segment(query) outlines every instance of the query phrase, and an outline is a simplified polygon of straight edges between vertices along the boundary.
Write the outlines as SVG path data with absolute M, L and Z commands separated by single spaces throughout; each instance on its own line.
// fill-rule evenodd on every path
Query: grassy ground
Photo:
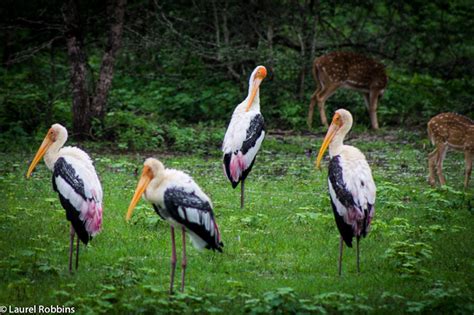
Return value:
M 355 250 L 347 249 L 344 254 L 343 276 L 337 277 L 338 234 L 330 207 L 326 181 L 327 171 L 319 172 L 314 169 L 314 158 L 323 136 L 270 136 L 265 141 L 254 168 L 246 183 L 247 201 L 245 210 L 239 209 L 239 189 L 233 190 L 223 175 L 220 156 L 216 150 L 205 156 L 178 156 L 156 153 L 166 166 L 187 171 L 212 199 L 225 246 L 223 254 L 196 250 L 188 243 L 188 268 L 186 293 L 168 297 L 170 245 L 169 227 L 157 217 L 149 204 L 141 200 L 129 225 L 124 217 L 146 154 L 121 155 L 92 153 L 104 190 L 104 229 L 81 254 L 80 269 L 71 276 L 67 270 L 68 234 L 69 228 L 64 212 L 51 186 L 51 175 L 44 164 L 40 164 L 30 180 L 23 178 L 34 152 L 0 155 L 0 189 L 3 201 L 0 210 L 0 305 L 28 306 L 36 304 L 73 306 L 78 313 L 98 312 L 229 313 L 373 313 L 409 313 L 456 312 L 473 314 L 474 258 L 473 182 L 467 192 L 462 192 L 463 158 L 460 153 L 448 153 L 445 167 L 449 188 L 431 189 L 426 182 L 426 156 L 431 148 L 422 133 L 387 130 L 377 134 L 353 133 L 347 143 L 357 146 L 365 152 L 373 171 L 378 190 L 375 217 L 371 234 L 361 242 L 361 274 L 357 275 L 355 268 Z

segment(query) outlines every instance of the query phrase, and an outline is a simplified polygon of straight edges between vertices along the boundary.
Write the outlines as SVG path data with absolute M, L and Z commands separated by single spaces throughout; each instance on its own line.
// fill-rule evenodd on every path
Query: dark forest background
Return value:
M 330 51 L 349 50 L 372 56 L 386 65 L 390 83 L 377 109 L 381 127 L 423 128 L 430 117 L 442 111 L 453 111 L 473 117 L 474 99 L 474 7 L 469 0 L 443 1 L 207 1 L 124 1 L 39 1 L 5 0 L 0 6 L 0 133 L 0 147 L 29 144 L 32 138 L 41 138 L 52 123 L 58 122 L 66 126 L 74 138 L 116 143 L 120 149 L 151 149 L 159 147 L 172 147 L 178 150 L 188 149 L 192 139 L 220 143 L 227 123 L 235 106 L 246 97 L 248 76 L 257 64 L 266 65 L 269 74 L 261 86 L 261 107 L 269 129 L 306 130 L 306 117 L 310 97 L 316 87 L 310 70 L 314 58 Z M 328 116 L 337 108 L 343 107 L 352 111 L 358 126 L 369 126 L 369 119 L 362 97 L 353 91 L 339 90 L 326 104 Z M 319 128 L 319 116 L 315 115 L 315 128 Z

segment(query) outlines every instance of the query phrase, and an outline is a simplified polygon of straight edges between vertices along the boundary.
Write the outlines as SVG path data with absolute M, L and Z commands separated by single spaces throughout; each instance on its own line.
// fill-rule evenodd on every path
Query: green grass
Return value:
M 51 185 L 51 174 L 42 162 L 28 181 L 23 177 L 35 152 L 0 155 L 0 188 L 2 199 L 0 210 L 0 305 L 70 305 L 79 313 L 122 312 L 203 313 L 394 313 L 473 313 L 474 257 L 473 182 L 465 193 L 462 188 L 464 163 L 461 153 L 449 153 L 444 167 L 449 187 L 432 190 L 427 184 L 426 155 L 432 149 L 422 133 L 387 130 L 375 134 L 364 132 L 352 135 L 347 143 L 358 146 L 366 155 L 372 168 L 378 189 L 375 218 L 372 231 L 361 243 L 361 275 L 356 275 L 354 250 L 345 248 L 342 277 L 337 276 L 338 234 L 329 202 L 326 167 L 322 173 L 314 169 L 314 159 L 323 135 L 267 137 L 246 184 L 246 209 L 239 209 L 240 189 L 233 190 L 223 174 L 219 152 L 204 156 L 178 156 L 162 153 L 153 154 L 169 167 L 187 171 L 212 199 L 225 246 L 223 254 L 206 251 L 199 252 L 188 242 L 187 286 L 184 294 L 168 297 L 170 247 L 169 226 L 158 218 L 148 203 L 140 201 L 130 224 L 123 219 L 135 188 L 145 155 L 135 154 L 124 155 L 92 153 L 104 190 L 104 231 L 94 239 L 86 249 L 82 246 L 79 271 L 72 275 L 67 274 L 69 224 Z M 310 159 L 306 154 L 310 148 L 313 152 Z M 177 284 L 178 288 L 180 268 L 178 264 Z M 178 241 L 178 263 L 181 247 Z

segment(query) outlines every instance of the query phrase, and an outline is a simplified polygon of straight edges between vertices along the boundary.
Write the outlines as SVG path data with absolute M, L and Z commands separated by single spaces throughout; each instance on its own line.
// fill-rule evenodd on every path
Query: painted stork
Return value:
M 66 128 L 59 124 L 54 124 L 49 130 L 29 167 L 27 174 L 28 179 L 43 155 L 46 166 L 53 172 L 52 182 L 53 188 L 58 194 L 61 204 L 66 211 L 66 219 L 71 222 L 70 235 L 69 266 L 69 272 L 72 272 L 72 260 L 75 234 L 77 234 L 76 255 L 76 262 L 75 266 L 77 271 L 79 259 L 79 239 L 86 245 L 96 234 L 100 232 L 102 224 L 102 200 L 103 194 L 101 184 L 98 177 L 90 157 L 83 151 L 76 147 L 62 147 L 67 140 L 68 134 Z
M 336 111 L 332 121 L 319 152 L 316 162 L 316 167 L 320 169 L 320 161 L 329 145 L 329 153 L 330 157 L 328 179 L 328 183 L 331 203 L 335 217 L 336 223 L 340 233 L 340 239 L 338 272 L 341 276 L 342 264 L 343 240 L 348 247 L 352 247 L 353 236 L 357 239 L 357 272 L 360 273 L 359 246 L 359 241 L 361 236 L 366 236 L 369 230 L 370 226 L 375 210 L 376 187 L 368 164 L 363 153 L 357 148 L 343 144 L 344 138 L 351 128 L 353 120 L 350 112 L 344 109 L 340 109 Z
M 223 165 L 225 174 L 230 181 L 234 190 L 241 182 L 241 208 L 244 208 L 244 181 L 252 169 L 255 159 L 265 135 L 265 130 L 264 119 L 260 111 L 259 87 L 262 81 L 266 77 L 267 73 L 265 66 L 258 66 L 253 71 L 249 81 L 249 90 L 247 98 L 235 108 L 230 122 L 225 135 L 222 148 L 223 152 Z
M 185 279 L 185 272 L 187 264 L 185 236 L 187 230 L 194 246 L 199 249 L 206 248 L 222 252 L 222 244 L 219 229 L 214 217 L 211 201 L 190 176 L 178 170 L 165 168 L 161 162 L 153 158 L 148 158 L 144 163 L 144 167 L 126 216 L 127 221 L 131 218 L 133 211 L 141 196 L 151 203 L 156 213 L 164 220 L 168 221 L 171 226 L 171 234 L 172 250 L 171 261 L 170 294 L 173 293 L 174 278 L 176 263 L 175 228 L 182 230 L 182 258 L 181 291 L 184 291 Z

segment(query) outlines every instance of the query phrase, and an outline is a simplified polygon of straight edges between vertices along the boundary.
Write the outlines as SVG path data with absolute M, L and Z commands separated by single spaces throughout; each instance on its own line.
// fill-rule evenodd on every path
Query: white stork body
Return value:
M 145 160 L 143 172 L 132 200 L 127 215 L 127 220 L 131 217 L 133 210 L 141 195 L 152 204 L 157 214 L 163 219 L 169 222 L 171 226 L 172 247 L 170 293 L 173 290 L 174 274 L 176 263 L 176 255 L 174 229 L 178 228 L 182 230 L 183 242 L 182 275 L 181 290 L 184 290 L 184 281 L 186 265 L 185 232 L 188 232 L 194 246 L 199 249 L 205 248 L 215 250 L 222 252 L 223 243 L 221 241 L 219 229 L 214 217 L 211 200 L 194 181 L 190 176 L 178 170 L 170 169 L 165 169 L 161 162 L 152 158 Z
M 260 111 L 259 86 L 261 82 L 266 75 L 266 69 L 262 66 L 258 66 L 253 72 L 249 81 L 249 92 L 247 98 L 235 108 L 232 117 L 225 135 L 222 148 L 223 154 L 223 164 L 224 172 L 234 188 L 241 182 L 241 206 L 243 209 L 244 201 L 244 182 L 252 167 L 265 135 L 265 130 L 264 119 Z
M 242 179 L 243 181 L 252 168 L 255 159 L 265 135 L 264 122 L 263 116 L 261 115 L 259 105 L 255 106 L 255 108 L 247 112 L 245 110 L 246 103 L 242 102 L 235 110 L 230 123 L 226 132 L 223 144 L 224 160 L 224 170 L 226 175 L 232 184 L 234 189 Z
M 319 154 L 317 162 L 318 167 L 323 154 L 328 144 L 330 157 L 328 177 L 328 183 L 331 202 L 337 226 L 341 236 L 340 241 L 339 274 L 341 274 L 343 240 L 347 246 L 352 247 L 352 239 L 356 236 L 357 242 L 357 269 L 359 273 L 359 241 L 361 236 L 366 236 L 370 228 L 370 225 L 375 212 L 376 187 L 372 177 L 371 170 L 362 152 L 353 146 L 343 145 L 343 139 L 352 126 L 352 118 L 351 113 L 343 109 L 339 109 L 336 113 L 324 141 Z
M 72 260 L 73 242 L 76 233 L 78 235 L 76 253 L 76 270 L 78 266 L 79 239 L 86 245 L 91 239 L 95 235 L 100 232 L 102 223 L 102 200 L 103 194 L 101 185 L 90 157 L 83 151 L 75 147 L 62 147 L 67 139 L 67 130 L 62 126 L 58 124 L 54 124 L 49 130 L 28 171 L 27 178 L 29 176 L 43 155 L 45 163 L 49 169 L 53 172 L 53 188 L 58 194 L 61 203 L 66 212 L 66 217 L 71 223 L 69 266 L 69 270 L 72 271 Z

